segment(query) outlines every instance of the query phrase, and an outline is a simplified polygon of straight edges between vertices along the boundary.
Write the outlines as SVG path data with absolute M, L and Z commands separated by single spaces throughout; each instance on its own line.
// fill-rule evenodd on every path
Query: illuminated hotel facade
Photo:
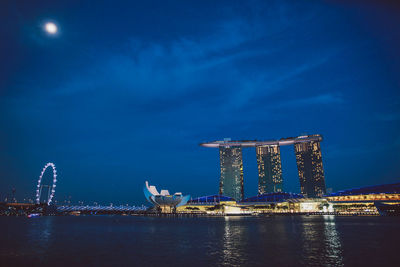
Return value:
M 302 142 L 294 144 L 297 165 L 301 191 L 303 195 L 310 198 L 321 197 L 326 193 L 326 189 L 322 161 L 322 157 L 320 145 L 320 141 L 312 141 L 308 142 Z
M 281 162 L 280 149 L 279 145 L 259 145 L 261 146 L 256 146 L 256 150 L 258 170 L 259 175 L 258 188 L 258 194 L 261 195 L 266 193 L 283 192 L 283 183 Z
M 221 169 L 220 178 L 219 194 L 231 197 L 237 200 L 242 200 L 244 196 L 243 175 L 242 147 L 239 145 L 232 146 L 227 145 L 227 146 L 219 146 L 220 158 L 220 171 Z
M 219 194 L 236 199 L 238 202 L 244 198 L 243 175 L 242 148 L 249 147 L 255 147 L 256 151 L 259 175 L 258 192 L 260 194 L 279 192 L 283 192 L 283 182 L 280 152 L 280 146 L 285 145 L 294 145 L 298 169 L 301 192 L 306 197 L 321 197 L 326 191 L 320 144 L 322 137 L 321 135 L 308 135 L 299 137 L 283 138 L 279 140 L 265 141 L 250 140 L 240 141 L 232 141 L 229 139 L 222 141 L 217 141 L 199 144 L 204 147 L 220 148 L 220 163 L 221 169 Z

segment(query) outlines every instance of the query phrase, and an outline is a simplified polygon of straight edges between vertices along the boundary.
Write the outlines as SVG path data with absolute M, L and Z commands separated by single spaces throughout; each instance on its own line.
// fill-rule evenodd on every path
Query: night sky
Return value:
M 327 187 L 334 191 L 355 187 L 400 181 L 400 7 L 391 1 L 185 1 L 5 1 L 0 3 L 0 197 L 2 201 L 15 187 L 17 199 L 32 198 L 41 169 L 48 161 L 56 164 L 59 176 L 55 199 L 61 202 L 70 197 L 74 201 L 141 204 L 145 202 L 142 189 L 145 180 L 171 192 L 179 191 L 194 197 L 218 193 L 219 179 L 219 154 L 217 149 L 199 147 L 199 143 L 226 138 L 267 140 L 309 134 L 323 134 L 324 140 L 321 144 Z M 296 192 L 300 191 L 293 147 L 281 147 L 285 191 Z M 258 178 L 255 150 L 250 148 L 243 152 L 245 188 L 246 197 L 256 195 Z M 42 28 L 47 21 L 53 21 L 59 28 L 57 35 L 49 35 Z M 48 184 L 51 178 L 48 172 L 43 181 Z

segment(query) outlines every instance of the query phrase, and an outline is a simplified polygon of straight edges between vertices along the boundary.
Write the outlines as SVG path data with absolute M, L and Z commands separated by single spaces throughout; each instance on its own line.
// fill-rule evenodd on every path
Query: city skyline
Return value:
M 195 266 L 398 266 L 397 247 L 400 231 L 400 0 L 258 0 L 148 1 L 42 0 L 0 0 L 0 226 L 6 232 L 0 236 L 1 266 L 185 266 L 194 262 Z
M 193 197 L 219 193 L 220 163 L 217 150 L 200 148 L 197 143 L 229 137 L 233 140 L 272 138 L 318 133 L 324 136 L 321 148 L 326 186 L 334 191 L 362 186 L 396 183 L 400 176 L 398 165 L 400 161 L 400 79 L 398 73 L 400 66 L 400 21 L 398 6 L 385 1 L 368 1 L 364 5 L 354 1 L 252 1 L 243 3 L 228 1 L 204 1 L 198 3 L 175 1 L 117 2 L 78 3 L 74 1 L 34 1 L 4 1 L 0 3 L 1 36 L 0 91 L 0 197 L 4 198 L 14 192 L 17 199 L 34 198 L 41 169 L 49 161 L 57 165 L 57 191 L 54 201 L 73 200 L 108 203 L 145 203 L 140 189 L 143 181 L 190 193 Z M 297 164 L 294 147 L 280 146 L 280 156 L 284 192 L 300 193 Z M 260 176 L 256 152 L 242 149 L 244 197 L 257 195 Z M 51 172 L 44 174 L 43 184 L 52 184 Z M 275 175 L 279 178 L 279 167 Z
M 244 186 L 243 163 L 242 148 L 250 148 L 254 147 L 257 159 L 258 175 L 258 195 L 273 193 L 284 192 L 281 160 L 280 151 L 280 146 L 294 146 L 301 195 L 310 198 L 322 197 L 326 192 L 326 188 L 320 143 L 323 139 L 320 134 L 313 134 L 311 135 L 304 135 L 296 137 L 282 138 L 278 140 L 232 140 L 229 138 L 224 138 L 224 140 L 201 143 L 200 146 L 211 148 L 218 148 L 220 156 L 220 179 L 219 194 L 239 201 L 243 200 L 245 195 Z

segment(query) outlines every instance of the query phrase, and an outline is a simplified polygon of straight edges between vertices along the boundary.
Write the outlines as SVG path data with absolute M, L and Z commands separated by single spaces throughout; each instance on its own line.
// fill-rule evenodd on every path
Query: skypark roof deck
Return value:
M 215 141 L 203 143 L 200 144 L 200 146 L 207 147 L 217 148 L 221 146 L 233 146 L 252 147 L 270 145 L 280 145 L 278 146 L 287 145 L 292 145 L 296 143 L 308 142 L 313 141 L 322 141 L 322 136 L 318 134 L 314 134 L 316 135 L 308 135 L 300 136 L 296 137 L 282 138 L 279 140 L 260 141 L 256 140 L 241 140 L 233 141 L 229 140 L 219 141 Z

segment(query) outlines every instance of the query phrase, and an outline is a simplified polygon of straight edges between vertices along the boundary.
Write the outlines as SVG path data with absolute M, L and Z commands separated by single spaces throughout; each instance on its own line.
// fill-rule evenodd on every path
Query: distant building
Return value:
M 266 193 L 251 197 L 245 199 L 240 203 L 276 203 L 283 202 L 289 200 L 303 199 L 304 197 L 303 195 L 294 193 L 284 192 L 277 192 L 275 193 Z
M 258 167 L 259 179 L 258 186 L 258 190 L 259 196 L 266 193 L 283 192 L 283 186 L 282 171 L 281 162 L 280 149 L 279 145 L 266 145 L 262 146 L 256 146 L 256 151 Z
M 210 196 L 197 197 L 199 198 L 192 199 L 187 202 L 187 204 L 213 204 L 215 205 L 220 204 L 226 202 L 237 202 L 233 198 L 221 195 L 208 195 Z
M 278 192 L 274 193 L 268 193 L 247 198 L 241 201 L 236 201 L 229 197 L 217 195 L 205 196 L 188 201 L 186 205 L 177 208 L 177 212 L 201 214 L 226 215 L 244 215 L 265 213 L 269 214 L 276 213 L 321 213 L 334 212 L 330 203 L 328 203 L 326 199 L 319 198 L 315 199 L 305 198 L 300 194 L 284 192 Z
M 378 214 L 378 212 L 382 215 L 399 215 L 400 195 L 400 183 L 396 183 L 392 184 L 388 184 L 369 186 L 358 188 L 344 190 L 328 194 L 324 196 L 330 203 L 333 203 L 335 211 L 346 214 L 357 213 L 363 213 L 365 212 Z
M 242 200 L 244 196 L 243 179 L 243 173 L 242 150 L 242 146 L 226 146 L 222 145 L 219 147 L 220 155 L 220 181 L 219 194 L 227 196 L 233 198 L 238 201 Z
M 305 196 L 311 198 L 318 197 L 322 197 L 326 192 L 324 173 L 322 162 L 322 158 L 320 144 L 320 140 L 315 140 L 302 142 L 301 140 L 294 144 L 296 158 L 300 184 L 301 193 Z
M 190 195 L 183 196 L 181 192 L 177 192 L 172 195 L 171 196 L 168 190 L 163 190 L 159 193 L 156 188 L 157 187 L 150 185 L 146 180 L 143 190 L 146 200 L 148 201 L 161 210 L 161 212 L 168 213 L 172 212 L 178 207 L 185 205 L 190 199 Z
M 219 148 L 221 172 L 219 193 L 234 198 L 238 201 L 242 200 L 244 195 L 243 184 L 243 175 L 242 148 L 251 147 L 255 147 L 257 158 L 259 175 L 258 192 L 260 194 L 279 192 L 283 192 L 283 183 L 280 152 L 280 146 L 294 145 L 297 162 L 301 191 L 307 198 L 321 197 L 326 191 L 320 144 L 322 140 L 322 136 L 318 134 L 313 135 L 304 135 L 296 137 L 282 138 L 278 140 L 269 140 L 265 141 L 253 140 L 237 140 L 225 139 L 222 141 L 214 141 L 199 144 L 204 147 Z
M 389 184 L 370 186 L 340 191 L 326 195 L 321 198 L 306 198 L 301 194 L 285 192 L 267 193 L 251 197 L 238 201 L 227 196 L 217 195 L 204 196 L 190 200 L 184 205 L 177 207 L 177 213 L 191 213 L 220 215 L 243 214 L 265 214 L 279 213 L 302 214 L 342 214 L 349 215 L 353 214 L 360 215 L 400 215 L 400 182 L 393 184 Z

